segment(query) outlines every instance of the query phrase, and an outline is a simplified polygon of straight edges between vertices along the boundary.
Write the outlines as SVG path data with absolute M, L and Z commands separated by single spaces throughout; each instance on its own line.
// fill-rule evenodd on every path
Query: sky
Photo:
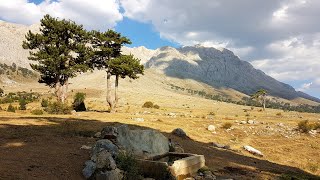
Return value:
M 175 47 L 199 44 L 210 47 L 223 47 L 231 50 L 243 60 L 250 62 L 254 67 L 263 71 L 276 79 L 289 84 L 296 89 L 320 98 L 320 24 L 318 20 L 320 16 L 320 0 L 270 0 L 266 1 L 254 0 L 125 0 L 16 0 L 0 0 L 0 19 L 5 21 L 29 25 L 36 23 L 46 14 L 62 18 L 71 19 L 84 26 L 88 30 L 94 29 L 102 31 L 113 29 L 130 38 L 133 43 L 130 47 L 144 46 L 150 49 L 154 49 L 164 46 L 171 46 Z

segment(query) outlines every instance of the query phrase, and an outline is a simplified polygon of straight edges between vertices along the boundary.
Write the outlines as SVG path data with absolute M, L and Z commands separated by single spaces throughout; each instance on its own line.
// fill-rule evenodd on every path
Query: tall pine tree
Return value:
M 132 57 L 134 56 L 130 54 L 131 55 L 121 55 L 117 58 L 110 60 L 108 64 L 109 66 L 109 70 L 111 74 L 111 75 L 115 75 L 115 103 L 117 106 L 118 100 L 118 93 L 119 77 L 124 78 L 128 77 L 131 79 L 136 79 L 139 77 L 138 74 L 142 74 L 143 75 L 144 70 L 144 66 L 140 64 L 140 60 L 136 58 Z
M 39 83 L 44 83 L 51 88 L 55 88 L 55 92 L 58 102 L 64 103 L 67 97 L 68 83 L 69 78 L 75 77 L 77 73 L 86 71 L 88 68 L 88 63 L 90 48 L 86 46 L 88 39 L 88 33 L 83 29 L 82 25 L 78 25 L 72 21 L 63 19 L 61 20 L 54 18 L 49 15 L 45 15 L 43 19 L 41 19 L 41 24 L 40 33 L 32 33 L 30 30 L 25 37 L 27 41 L 23 41 L 23 49 L 31 49 L 29 59 L 37 62 L 31 65 L 32 69 L 40 73 Z
M 131 44 L 131 42 L 128 38 L 121 36 L 121 34 L 112 30 L 107 30 L 109 31 L 103 32 L 94 31 L 90 34 L 92 34 L 91 43 L 94 50 L 94 55 L 92 56 L 91 63 L 91 67 L 94 68 L 102 69 L 106 70 L 107 74 L 107 95 L 106 99 L 110 107 L 110 111 L 111 113 L 115 111 L 115 104 L 116 102 L 114 98 L 111 93 L 111 75 L 112 77 L 111 71 L 109 65 L 110 61 L 114 59 L 119 57 L 121 54 L 121 47 L 125 44 Z

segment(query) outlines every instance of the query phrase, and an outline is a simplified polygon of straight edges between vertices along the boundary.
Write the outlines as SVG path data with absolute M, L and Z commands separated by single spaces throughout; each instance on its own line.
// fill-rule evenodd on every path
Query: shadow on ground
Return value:
M 96 139 L 91 137 L 97 132 L 101 130 L 104 126 L 120 125 L 120 123 L 103 122 L 95 120 L 86 120 L 71 118 L 41 117 L 22 117 L 18 118 L 6 117 L 0 117 L 1 124 L 0 129 L 0 179 L 82 179 L 82 171 L 84 162 L 89 159 L 89 155 L 90 151 L 79 148 L 83 145 L 93 145 Z M 297 168 L 273 163 L 263 159 L 245 156 L 233 151 L 217 149 L 212 147 L 208 144 L 188 139 L 179 138 L 171 134 L 162 132 L 166 136 L 179 143 L 183 147 L 186 152 L 205 155 L 207 166 L 214 171 L 215 174 L 221 177 L 239 179 L 273 179 L 277 177 L 291 177 L 289 176 L 303 177 L 307 179 L 320 179 L 320 177 L 316 176 Z M 19 123 L 19 120 L 30 121 L 30 125 L 16 125 L 5 124 L 6 121 L 14 119 Z M 145 127 L 134 125 L 128 125 L 132 129 L 150 129 Z M 31 122 L 36 122 L 43 125 L 33 125 Z

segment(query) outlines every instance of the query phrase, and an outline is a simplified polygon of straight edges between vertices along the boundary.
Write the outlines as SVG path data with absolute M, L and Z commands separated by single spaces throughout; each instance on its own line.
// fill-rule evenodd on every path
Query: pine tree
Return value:
M 114 112 L 115 106 L 115 99 L 112 97 L 111 92 L 111 78 L 112 74 L 111 74 L 109 66 L 109 62 L 113 59 L 118 58 L 121 54 L 121 47 L 125 44 L 131 44 L 131 42 L 128 38 L 121 36 L 121 34 L 116 32 L 112 30 L 109 30 L 105 32 L 101 32 L 95 31 L 91 32 L 92 37 L 91 44 L 95 51 L 90 62 L 92 68 L 104 69 L 107 73 L 107 95 L 106 99 L 110 107 L 110 113 Z
M 251 96 L 252 98 L 258 100 L 258 101 L 260 100 L 263 107 L 264 112 L 265 110 L 266 105 L 266 101 L 267 91 L 265 89 L 261 89 L 259 90 L 254 94 Z
M 39 83 L 44 83 L 51 88 L 55 88 L 55 92 L 58 102 L 64 103 L 67 97 L 68 83 L 69 78 L 75 77 L 78 72 L 85 72 L 88 68 L 87 64 L 90 53 L 90 48 L 85 45 L 88 39 L 88 33 L 83 29 L 82 25 L 78 25 L 74 22 L 69 20 L 60 20 L 49 15 L 45 15 L 43 19 L 41 19 L 41 24 L 40 33 L 33 33 L 29 31 L 26 36 L 26 41 L 24 41 L 22 45 L 24 49 L 30 49 L 30 55 L 27 59 L 35 61 L 38 63 L 31 64 L 32 69 L 40 73 Z
M 117 106 L 118 100 L 118 93 L 119 77 L 123 78 L 128 77 L 132 79 L 136 79 L 139 77 L 138 74 L 142 74 L 143 75 L 144 70 L 144 66 L 140 64 L 140 60 L 138 59 L 133 57 L 133 55 L 120 55 L 119 57 L 114 59 L 110 60 L 108 64 L 111 75 L 115 75 L 116 79 L 115 80 L 115 103 Z

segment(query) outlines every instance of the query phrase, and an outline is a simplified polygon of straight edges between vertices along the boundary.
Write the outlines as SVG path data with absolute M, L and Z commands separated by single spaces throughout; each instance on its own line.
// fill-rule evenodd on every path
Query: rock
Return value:
M 83 174 L 86 179 L 90 178 L 94 173 L 96 169 L 96 164 L 92 161 L 90 160 L 85 162 L 85 167 L 82 171 Z
M 102 151 L 105 150 L 107 150 L 109 152 L 114 156 L 116 156 L 116 155 L 119 151 L 118 147 L 111 142 L 110 140 L 106 139 L 100 139 L 102 140 L 98 140 L 94 146 L 92 150 L 92 155 L 91 159 L 95 161 L 96 161 L 97 154 Z
M 116 169 L 116 164 L 113 158 L 112 157 L 111 153 L 105 150 L 104 150 L 100 152 L 99 152 L 96 157 L 96 167 L 99 169 L 106 168 L 104 169 L 112 170 Z
M 263 157 L 263 154 L 258 150 L 250 146 L 247 145 L 243 147 L 246 151 L 250 152 L 251 154 Z
M 169 152 L 169 142 L 167 138 L 161 133 L 159 131 L 153 130 L 130 130 L 127 125 L 122 125 L 117 128 L 119 134 L 116 140 L 117 140 L 117 145 L 118 145 L 122 147 L 128 152 L 130 152 L 134 154 L 132 155 L 143 157 L 147 156 L 148 157 L 152 156 L 165 154 L 165 153 Z
M 169 146 L 170 152 L 184 153 L 184 150 L 180 144 L 176 143 L 171 141 L 171 139 L 169 139 Z
M 209 125 L 207 129 L 210 131 L 215 131 L 216 129 L 217 128 L 213 125 Z
M 240 124 L 247 124 L 247 122 L 245 121 L 240 121 Z
M 187 177 L 189 178 L 185 178 L 184 180 L 196 180 L 192 177 Z
M 134 118 L 133 120 L 137 122 L 144 122 L 144 118 Z
M 181 128 L 177 128 L 173 130 L 172 133 L 173 134 L 180 137 L 184 138 L 188 136 L 187 135 Z
M 101 138 L 106 139 L 116 139 L 117 135 L 118 137 L 118 132 L 116 127 L 110 126 L 106 126 L 108 127 L 103 128 L 101 132 Z
M 216 178 L 215 174 L 214 176 L 213 173 L 210 171 L 204 171 L 204 180 L 215 180 Z
M 214 147 L 226 149 L 230 149 L 230 146 L 228 145 L 221 144 L 213 142 L 212 144 Z
M 317 134 L 317 130 L 310 130 L 308 133 L 311 135 L 316 135 Z
M 96 174 L 96 180 L 122 180 L 123 178 L 123 174 L 121 170 L 120 169 L 116 169 L 114 170 L 102 172 L 100 172 Z
M 96 132 L 98 133 L 95 133 L 94 137 L 97 138 L 101 138 L 101 132 Z
M 252 120 L 248 120 L 247 123 L 250 124 L 254 124 L 254 121 Z
M 93 148 L 91 146 L 83 145 L 79 148 L 82 149 L 87 150 L 91 150 Z

